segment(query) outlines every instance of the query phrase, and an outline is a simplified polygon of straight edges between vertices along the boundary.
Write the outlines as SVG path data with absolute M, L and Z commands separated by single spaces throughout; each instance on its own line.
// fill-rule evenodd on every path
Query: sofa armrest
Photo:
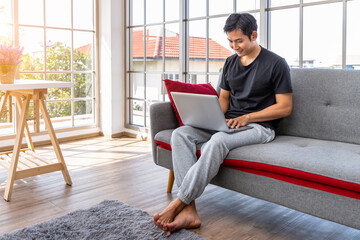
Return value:
M 173 109 L 170 102 L 162 102 L 158 103 L 155 103 L 150 106 L 150 124 L 152 148 L 153 158 L 154 161 L 157 165 L 157 161 L 156 158 L 157 154 L 156 149 L 157 145 L 154 140 L 155 135 L 159 132 L 163 130 L 170 129 L 174 129 L 178 127 L 179 125 L 177 120 Z

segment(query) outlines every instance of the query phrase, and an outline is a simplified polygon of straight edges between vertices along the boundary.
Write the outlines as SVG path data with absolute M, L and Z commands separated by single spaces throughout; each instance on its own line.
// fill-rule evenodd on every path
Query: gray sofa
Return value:
M 237 192 L 285 206 L 306 213 L 346 225 L 360 230 L 360 72 L 352 70 L 304 69 L 291 69 L 291 73 L 294 92 L 293 96 L 294 108 L 291 115 L 281 121 L 275 140 L 271 143 L 247 146 L 232 150 L 228 155 L 218 174 L 211 183 Z M 172 162 L 170 140 L 172 131 L 179 126 L 170 103 L 164 102 L 151 105 L 150 111 L 153 158 L 155 163 L 170 170 L 167 192 L 171 192 L 173 181 Z

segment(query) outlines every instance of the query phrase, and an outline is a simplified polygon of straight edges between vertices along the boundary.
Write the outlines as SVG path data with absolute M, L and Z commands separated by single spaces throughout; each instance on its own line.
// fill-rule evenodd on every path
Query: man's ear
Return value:
M 256 41 L 256 40 L 258 36 L 258 35 L 257 31 L 253 31 L 251 35 L 251 41 Z

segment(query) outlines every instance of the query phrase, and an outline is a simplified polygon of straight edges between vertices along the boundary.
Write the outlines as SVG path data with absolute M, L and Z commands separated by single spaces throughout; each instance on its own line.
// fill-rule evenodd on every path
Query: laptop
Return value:
M 184 124 L 195 127 L 200 128 L 217 131 L 227 132 L 228 133 L 242 131 L 252 128 L 251 126 L 246 126 L 238 128 L 233 129 L 228 127 L 226 120 L 219 101 L 217 95 L 211 95 L 199 94 L 176 92 L 171 92 L 172 97 L 181 119 Z

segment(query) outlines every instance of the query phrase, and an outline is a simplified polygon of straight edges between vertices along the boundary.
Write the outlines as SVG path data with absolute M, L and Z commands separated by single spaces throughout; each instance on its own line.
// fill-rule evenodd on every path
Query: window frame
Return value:
M 189 0 L 179 0 L 179 21 L 170 21 L 179 23 L 180 44 L 179 55 L 179 79 L 183 82 L 189 82 L 189 77 L 194 75 L 201 74 L 205 76 L 206 82 L 209 82 L 209 78 L 220 74 L 209 71 L 209 20 L 215 18 L 228 16 L 228 13 L 209 16 L 209 0 L 206 0 L 206 16 L 189 18 Z M 303 26 L 304 14 L 304 8 L 319 5 L 335 3 L 342 3 L 342 22 L 341 65 L 341 69 L 346 69 L 346 41 L 347 19 L 347 3 L 351 1 L 360 1 L 358 0 L 327 0 L 304 3 L 303 0 L 299 0 L 299 4 L 294 4 L 281 6 L 271 7 L 271 0 L 260 0 L 260 8 L 245 12 L 252 13 L 259 13 L 260 18 L 258 22 L 259 27 L 258 31 L 261 37 L 259 44 L 271 50 L 271 43 L 270 39 L 271 29 L 271 11 L 291 9 L 298 9 L 299 13 L 299 68 L 304 68 L 304 58 L 303 54 L 304 46 Z M 188 46 L 189 32 L 189 22 L 198 20 L 206 20 L 206 67 L 205 71 L 189 71 L 189 50 Z M 146 0 L 142 0 L 144 7 L 144 23 L 140 25 L 131 25 L 132 9 L 132 1 L 126 0 L 126 7 L 127 18 L 126 25 L 126 46 L 127 50 L 126 55 L 126 85 L 127 93 L 131 92 L 130 77 L 131 73 L 144 73 L 144 91 L 146 92 L 146 64 L 146 57 L 144 57 L 144 71 L 135 71 L 131 70 L 132 59 L 131 52 L 131 29 L 136 28 L 143 27 L 144 31 L 149 26 L 153 26 L 159 24 L 163 26 L 169 22 L 165 22 L 165 7 L 163 7 L 163 22 L 146 24 Z M 149 126 L 146 125 L 147 119 L 147 107 L 144 107 L 144 124 L 140 126 L 132 124 L 131 119 L 131 108 L 130 103 L 132 99 L 128 93 L 126 96 L 126 128 L 132 129 L 138 131 L 144 131 L 149 132 Z M 150 101 L 146 99 L 146 93 L 143 99 L 136 99 L 144 102 L 145 105 L 160 101 Z M 164 79 L 166 74 L 171 74 L 172 72 L 165 71 L 164 66 L 161 73 Z M 236 12 L 237 6 L 237 1 L 233 0 L 233 12 Z M 144 39 L 144 54 L 146 51 L 146 42 Z M 163 52 L 165 52 L 165 47 L 163 43 Z M 163 55 L 163 66 L 165 61 Z M 165 94 L 162 100 L 165 101 Z M 163 4 L 167 3 L 163 0 Z
M 44 33 L 44 43 L 46 43 L 47 37 L 47 30 L 66 30 L 71 32 L 71 44 L 70 48 L 71 52 L 71 69 L 67 71 L 62 70 L 60 71 L 51 71 L 47 69 L 47 63 L 46 58 L 48 50 L 46 44 L 44 44 L 44 69 L 37 71 L 19 71 L 19 74 L 42 74 L 44 80 L 47 80 L 47 74 L 71 74 L 71 82 L 75 82 L 75 74 L 91 74 L 92 78 L 92 96 L 88 97 L 75 97 L 75 86 L 71 87 L 71 97 L 68 99 L 47 99 L 45 103 L 60 102 L 70 102 L 71 108 L 71 126 L 67 126 L 55 128 L 55 132 L 65 132 L 89 129 L 99 128 L 99 105 L 98 101 L 99 97 L 99 67 L 98 60 L 99 62 L 98 45 L 99 47 L 98 36 L 99 32 L 98 30 L 99 22 L 98 18 L 99 0 L 92 0 L 93 10 L 93 30 L 74 28 L 74 0 L 70 0 L 71 8 L 71 27 L 51 27 L 46 25 L 46 0 L 42 0 L 43 8 L 43 25 L 19 24 L 19 0 L 11 0 L 11 6 L 12 22 L 4 25 L 10 25 L 12 29 L 12 40 L 15 46 L 19 46 L 19 41 L 20 28 L 25 27 L 27 28 L 42 29 Z M 83 71 L 74 70 L 73 56 L 74 52 L 74 35 L 80 32 L 92 33 L 92 63 L 91 61 L 92 69 Z M 76 116 L 74 112 L 76 102 L 80 101 L 91 101 L 92 111 L 91 123 L 82 124 L 76 125 Z M 16 131 L 16 114 L 12 114 L 15 116 L 13 127 L 12 134 L 1 135 L 0 140 L 5 140 L 14 138 Z M 40 133 L 36 135 L 46 135 L 46 130 L 40 129 Z M 15 105 L 12 109 L 16 109 Z

